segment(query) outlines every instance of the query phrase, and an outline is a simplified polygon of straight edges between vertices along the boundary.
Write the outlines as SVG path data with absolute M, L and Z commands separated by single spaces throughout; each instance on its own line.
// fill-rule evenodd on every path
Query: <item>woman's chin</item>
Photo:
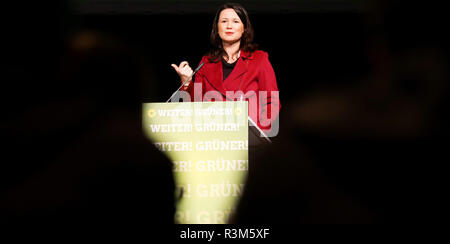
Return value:
M 222 41 L 224 44 L 231 45 L 236 43 L 240 41 L 239 39 L 235 40 L 237 39 L 222 39 Z

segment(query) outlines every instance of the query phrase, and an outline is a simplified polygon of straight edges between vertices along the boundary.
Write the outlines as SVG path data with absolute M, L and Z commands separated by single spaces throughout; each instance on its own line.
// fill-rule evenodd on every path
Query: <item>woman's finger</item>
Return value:
M 180 71 L 180 69 L 178 68 L 179 67 L 174 64 L 171 64 L 171 65 L 175 70 L 178 74 Z
M 185 68 L 183 67 L 188 66 L 188 62 L 186 61 L 182 61 L 179 66 L 179 68 Z
M 186 67 L 182 68 L 182 73 L 188 76 L 192 74 L 192 69 L 188 66 L 184 66 Z

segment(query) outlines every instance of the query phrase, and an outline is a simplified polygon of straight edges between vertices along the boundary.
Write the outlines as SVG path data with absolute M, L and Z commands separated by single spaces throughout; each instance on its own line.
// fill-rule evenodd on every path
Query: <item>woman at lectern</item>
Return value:
M 257 49 L 257 45 L 252 42 L 254 33 L 247 12 L 240 4 L 228 3 L 219 7 L 215 16 L 210 37 L 213 47 L 211 51 L 203 57 L 195 73 L 185 60 L 178 65 L 172 64 L 172 66 L 178 74 L 183 85 L 182 90 L 189 92 L 191 96 L 191 101 L 238 101 L 245 100 L 249 102 L 249 115 L 252 120 L 257 123 L 258 127 L 266 131 L 271 130 L 271 125 L 278 115 L 280 107 L 277 84 L 275 74 L 266 52 Z

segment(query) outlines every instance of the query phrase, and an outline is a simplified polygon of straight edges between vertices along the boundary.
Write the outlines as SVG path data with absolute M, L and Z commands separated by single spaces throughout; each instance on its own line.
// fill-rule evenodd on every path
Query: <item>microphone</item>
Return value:
M 192 77 L 199 71 L 204 64 L 204 62 L 203 62 L 192 72 L 194 73 L 190 76 Z
M 182 84 L 171 96 L 166 102 L 166 103 L 170 101 L 171 98 L 172 100 L 172 98 L 179 90 L 181 88 L 189 81 L 193 78 L 195 74 L 199 71 L 204 64 L 204 62 L 202 62 L 193 72 L 189 79 L 188 79 L 184 82 Z

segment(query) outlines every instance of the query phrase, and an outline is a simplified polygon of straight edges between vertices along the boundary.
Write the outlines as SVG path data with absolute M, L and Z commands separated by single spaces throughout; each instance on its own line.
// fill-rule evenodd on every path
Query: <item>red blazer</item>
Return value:
M 249 53 L 241 50 L 241 54 L 233 70 L 225 80 L 223 80 L 222 62 L 213 63 L 208 60 L 207 56 L 203 57 L 200 63 L 204 62 L 203 66 L 195 75 L 194 80 L 188 87 L 184 87 L 183 90 L 188 91 L 195 101 L 237 101 L 241 100 L 241 96 L 235 93 L 235 97 L 226 91 L 242 91 L 244 99 L 249 102 L 249 115 L 258 125 L 262 129 L 268 131 L 271 127 L 271 123 L 278 116 L 281 106 L 279 101 L 278 90 L 275 74 L 266 52 L 259 50 Z M 199 91 L 194 91 L 194 87 L 198 87 L 200 83 L 202 85 L 201 96 Z M 263 91 L 268 95 L 264 96 Z M 208 93 L 210 91 L 216 91 Z

